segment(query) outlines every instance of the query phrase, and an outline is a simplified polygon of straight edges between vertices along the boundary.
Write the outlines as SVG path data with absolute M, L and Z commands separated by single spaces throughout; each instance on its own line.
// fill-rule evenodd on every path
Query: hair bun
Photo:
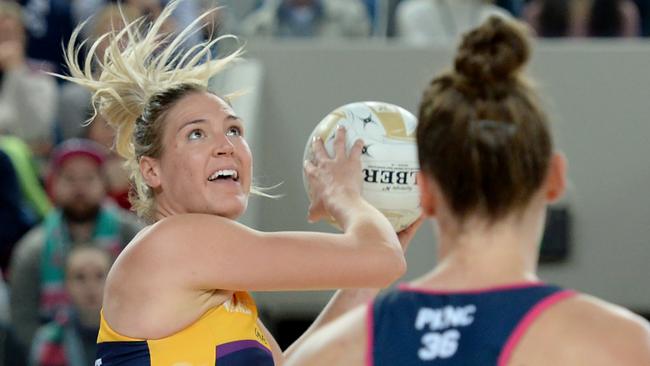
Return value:
M 517 22 L 492 15 L 483 24 L 464 35 L 455 57 L 455 71 L 470 81 L 486 83 L 502 82 L 516 76 L 519 71 L 528 61 L 530 53 L 530 47 L 526 36 L 527 32 L 525 27 Z

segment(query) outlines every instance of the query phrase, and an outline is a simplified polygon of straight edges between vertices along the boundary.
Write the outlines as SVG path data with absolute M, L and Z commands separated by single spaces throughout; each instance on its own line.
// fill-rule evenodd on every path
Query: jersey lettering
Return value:
M 415 327 L 418 330 L 423 330 L 427 325 L 430 330 L 434 331 L 452 327 L 469 326 L 474 320 L 473 316 L 476 311 L 476 306 L 471 304 L 460 307 L 446 306 L 442 308 L 433 309 L 431 308 L 422 308 L 420 309 L 416 318 Z
M 418 352 L 419 358 L 423 361 L 430 361 L 439 358 L 443 359 L 452 357 L 456 352 L 458 348 L 458 343 L 460 339 L 460 332 L 455 329 L 450 329 L 442 333 L 434 332 L 426 333 L 422 338 L 422 343 L 423 347 Z
M 468 326 L 473 323 L 476 310 L 476 306 L 472 304 L 468 305 L 456 307 L 452 306 L 447 306 L 440 308 L 420 308 L 416 317 L 415 324 L 415 328 L 420 331 L 425 330 L 425 332 L 421 339 L 422 346 L 418 351 L 418 357 L 423 361 L 430 361 L 438 358 L 443 359 L 450 358 L 456 354 L 461 336 L 460 331 L 456 328 Z

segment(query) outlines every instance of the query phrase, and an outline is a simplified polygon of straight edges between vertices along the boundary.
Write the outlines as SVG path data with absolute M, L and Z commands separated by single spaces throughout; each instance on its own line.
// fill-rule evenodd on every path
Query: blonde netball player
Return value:
M 192 33 L 192 26 L 175 38 L 158 34 L 160 28 L 178 2 L 172 2 L 154 24 L 142 34 L 142 22 L 134 22 L 118 33 L 104 36 L 110 43 L 104 57 L 98 61 L 100 76 L 95 79 L 89 67 L 81 68 L 77 62 L 76 31 L 66 53 L 71 75 L 67 79 L 90 88 L 97 111 L 117 130 L 116 149 L 129 161 L 137 193 L 133 202 L 138 213 L 152 223 L 131 242 L 116 261 L 107 278 L 99 336 L 97 365 L 266 365 L 281 364 L 283 356 L 276 343 L 258 319 L 255 304 L 246 291 L 379 287 L 387 285 L 403 273 L 405 264 L 399 241 L 387 220 L 360 197 L 360 143 L 346 157 L 344 145 L 345 130 L 339 130 L 335 157 L 328 157 L 321 141 L 315 140 L 316 158 L 304 166 L 310 180 L 312 204 L 309 214 L 311 221 L 331 214 L 344 229 L 342 234 L 303 232 L 259 232 L 233 221 L 244 212 L 251 189 L 252 161 L 242 121 L 223 98 L 206 90 L 208 79 L 238 57 L 239 51 L 221 60 L 206 60 L 215 41 L 200 45 L 186 55 L 177 47 Z M 356 302 L 357 292 L 338 295 L 323 318 L 334 316 Z M 91 49 L 86 65 L 92 65 L 93 50 L 104 38 L 100 38 Z
M 520 72 L 529 59 L 529 44 L 524 32 L 517 24 L 498 18 L 491 18 L 481 26 L 465 35 L 457 52 L 453 69 L 436 77 L 425 91 L 420 105 L 417 138 L 421 171 L 418 181 L 421 189 L 421 204 L 425 213 L 437 221 L 438 263 L 428 274 L 379 297 L 371 304 L 352 311 L 312 335 L 286 365 L 397 365 L 401 366 L 438 365 L 524 365 L 528 366 L 569 365 L 609 366 L 650 365 L 650 329 L 646 321 L 624 309 L 587 295 L 540 282 L 536 274 L 536 264 L 547 204 L 563 194 L 565 182 L 565 160 L 554 151 L 547 118 L 540 106 L 536 92 L 523 78 Z

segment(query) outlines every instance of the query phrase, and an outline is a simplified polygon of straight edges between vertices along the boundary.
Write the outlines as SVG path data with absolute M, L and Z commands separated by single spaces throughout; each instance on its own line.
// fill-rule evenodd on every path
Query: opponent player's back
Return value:
M 613 365 L 622 366 L 643 366 L 650 365 L 650 324 L 644 319 L 623 308 L 585 294 L 578 294 L 558 304 L 543 314 L 531 325 L 519 344 L 513 351 L 509 365 L 576 365 L 605 366 Z
M 537 283 L 474 291 L 444 292 L 404 286 L 377 299 L 368 314 L 370 318 L 368 364 L 373 365 L 525 365 L 650 365 L 650 338 L 647 323 L 629 312 L 590 297 L 556 287 Z

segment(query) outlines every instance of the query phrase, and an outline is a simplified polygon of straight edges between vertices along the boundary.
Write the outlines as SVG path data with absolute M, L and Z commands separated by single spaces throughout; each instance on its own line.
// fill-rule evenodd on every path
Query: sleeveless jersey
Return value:
M 574 292 L 541 283 L 529 283 L 472 291 L 436 291 L 404 285 L 379 297 L 368 306 L 368 336 L 367 365 L 372 366 L 466 365 L 479 366 L 495 365 L 502 366 L 507 365 L 513 350 L 529 326 L 546 309 L 561 300 L 571 296 Z
M 246 366 L 250 365 L 273 366 L 274 364 L 270 347 L 262 332 L 257 325 L 258 312 L 252 296 L 245 292 L 236 292 L 231 299 L 219 306 L 210 309 L 195 322 L 186 328 L 168 337 L 152 340 L 130 338 L 119 334 L 111 329 L 102 315 L 98 340 L 98 348 L 95 366 L 229 366 Z

